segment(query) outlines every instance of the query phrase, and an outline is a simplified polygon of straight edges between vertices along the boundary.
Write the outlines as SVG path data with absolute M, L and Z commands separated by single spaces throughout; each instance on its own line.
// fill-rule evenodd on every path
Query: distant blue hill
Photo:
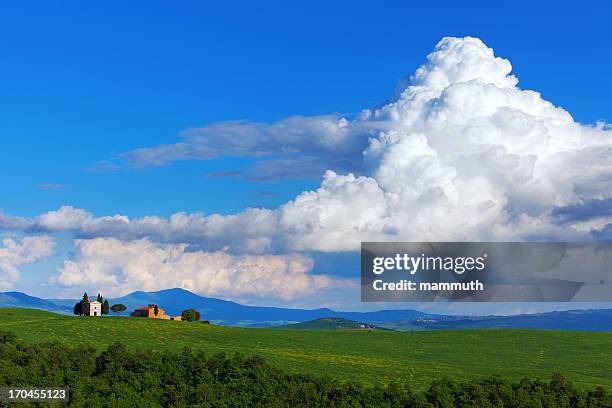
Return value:
M 560 311 L 532 314 L 504 316 L 461 317 L 419 318 L 415 321 L 409 323 L 428 329 L 467 329 L 490 328 L 523 328 L 565 330 L 578 330 L 607 332 L 612 331 L 612 310 L 580 310 Z
M 528 328 L 565 330 L 612 331 L 612 310 L 579 310 L 508 316 L 449 316 L 428 314 L 414 310 L 384 310 L 372 312 L 343 312 L 324 308 L 308 310 L 271 307 L 246 306 L 234 302 L 213 298 L 203 297 L 182 289 L 175 288 L 154 292 L 146 292 L 138 291 L 116 299 L 109 299 L 110 304 L 121 303 L 128 307 L 125 315 L 136 308 L 155 303 L 170 315 L 179 315 L 183 309 L 194 308 L 201 312 L 202 318 L 223 325 L 254 327 L 269 327 L 333 317 L 361 322 L 398 330 L 421 330 L 487 328 Z M 19 292 L 0 293 L 0 307 L 34 308 L 62 313 L 72 313 L 73 307 L 78 299 L 42 299 Z
M 271 307 L 246 306 L 234 302 L 200 296 L 183 289 L 174 288 L 155 292 L 135 292 L 121 298 L 113 299 L 112 303 L 122 303 L 131 309 L 144 306 L 150 303 L 156 304 L 163 308 L 170 315 L 180 314 L 182 310 L 192 307 L 199 311 L 205 319 L 229 325 L 256 325 L 260 323 L 264 326 L 269 326 L 271 321 L 279 324 L 302 322 L 327 317 L 341 317 L 346 319 L 362 321 L 365 316 L 368 321 L 373 323 L 378 322 L 415 319 L 426 314 L 413 310 L 387 310 L 372 312 L 340 312 L 325 308 L 315 309 L 295 309 Z
M 73 312 L 74 301 L 69 301 L 69 303 L 62 305 L 49 300 L 47 300 L 31 296 L 21 292 L 5 292 L 0 294 L 0 307 L 31 308 L 51 311 L 63 313 Z M 67 305 L 71 303 L 71 307 Z

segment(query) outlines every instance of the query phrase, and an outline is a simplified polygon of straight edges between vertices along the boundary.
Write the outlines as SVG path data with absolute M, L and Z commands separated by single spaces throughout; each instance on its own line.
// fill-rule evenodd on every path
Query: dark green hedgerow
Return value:
M 309 374 L 292 374 L 267 363 L 259 357 L 227 356 L 222 354 L 211 356 L 186 349 L 172 353 L 130 349 L 122 344 L 114 344 L 100 354 L 93 348 L 80 347 L 70 348 L 54 343 L 27 345 L 20 343 L 12 333 L 0 332 L 0 387 L 13 386 L 66 387 L 70 389 L 70 407 L 256 407 L 260 406 L 357 407 L 580 407 L 612 407 L 612 395 L 601 388 L 586 391 L 577 389 L 560 375 L 554 375 L 550 381 L 524 379 L 518 383 L 495 377 L 474 380 L 470 382 L 457 382 L 445 379 L 434 381 L 425 392 L 412 392 L 408 384 L 394 383 L 384 387 L 342 382 L 329 377 L 316 377 Z

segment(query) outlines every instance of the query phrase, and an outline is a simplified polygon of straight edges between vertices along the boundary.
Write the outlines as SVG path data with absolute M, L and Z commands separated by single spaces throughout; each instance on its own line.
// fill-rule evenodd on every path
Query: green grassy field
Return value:
M 552 372 L 559 371 L 578 386 L 602 386 L 612 390 L 612 333 L 604 333 L 502 329 L 478 330 L 406 332 L 352 330 L 318 331 L 231 328 L 192 323 L 123 317 L 81 318 L 25 309 L 0 309 L 0 329 L 14 332 L 21 339 L 29 343 L 53 340 L 67 344 L 85 344 L 100 348 L 117 341 L 123 341 L 133 348 L 180 351 L 185 345 L 212 353 L 224 352 L 229 353 L 239 352 L 245 355 L 257 354 L 286 369 L 298 372 L 308 371 L 319 375 L 328 374 L 340 379 L 361 381 L 370 384 L 394 381 L 408 381 L 416 388 L 423 388 L 434 378 L 446 377 L 464 379 L 488 375 L 498 375 L 514 379 L 524 377 L 549 379 Z
M 287 325 L 279 326 L 278 329 L 295 330 L 389 330 L 391 329 L 382 328 L 371 324 L 363 323 L 341 318 L 321 318 L 315 320 Z

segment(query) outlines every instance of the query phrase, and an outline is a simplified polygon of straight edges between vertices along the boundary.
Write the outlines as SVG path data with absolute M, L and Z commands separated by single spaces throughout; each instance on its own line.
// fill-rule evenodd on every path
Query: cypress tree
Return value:
M 73 312 L 74 314 L 78 316 L 82 316 L 83 315 L 82 306 L 82 302 L 77 302 L 74 307 Z
M 85 292 L 81 301 L 82 307 L 82 314 L 86 316 L 89 316 L 90 312 L 90 303 L 89 298 L 86 292 Z

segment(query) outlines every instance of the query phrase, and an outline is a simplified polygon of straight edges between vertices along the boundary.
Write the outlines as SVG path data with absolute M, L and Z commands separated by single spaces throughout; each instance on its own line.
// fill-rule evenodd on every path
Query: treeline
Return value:
M 612 407 L 612 395 L 601 388 L 581 391 L 557 373 L 548 381 L 526 379 L 516 382 L 494 377 L 464 382 L 445 380 L 434 381 L 425 392 L 413 392 L 408 384 L 396 383 L 385 386 L 369 386 L 357 383 L 341 382 L 329 377 L 318 377 L 308 374 L 292 374 L 267 363 L 259 357 L 228 356 L 221 354 L 212 356 L 186 349 L 176 352 L 135 351 L 121 344 L 114 344 L 102 353 L 88 347 L 69 347 L 56 343 L 26 345 L 18 341 L 13 334 L 0 331 L 0 387 L 13 386 L 66 387 L 70 389 L 70 406 L 77 407 L 288 407 L 507 407 Z

